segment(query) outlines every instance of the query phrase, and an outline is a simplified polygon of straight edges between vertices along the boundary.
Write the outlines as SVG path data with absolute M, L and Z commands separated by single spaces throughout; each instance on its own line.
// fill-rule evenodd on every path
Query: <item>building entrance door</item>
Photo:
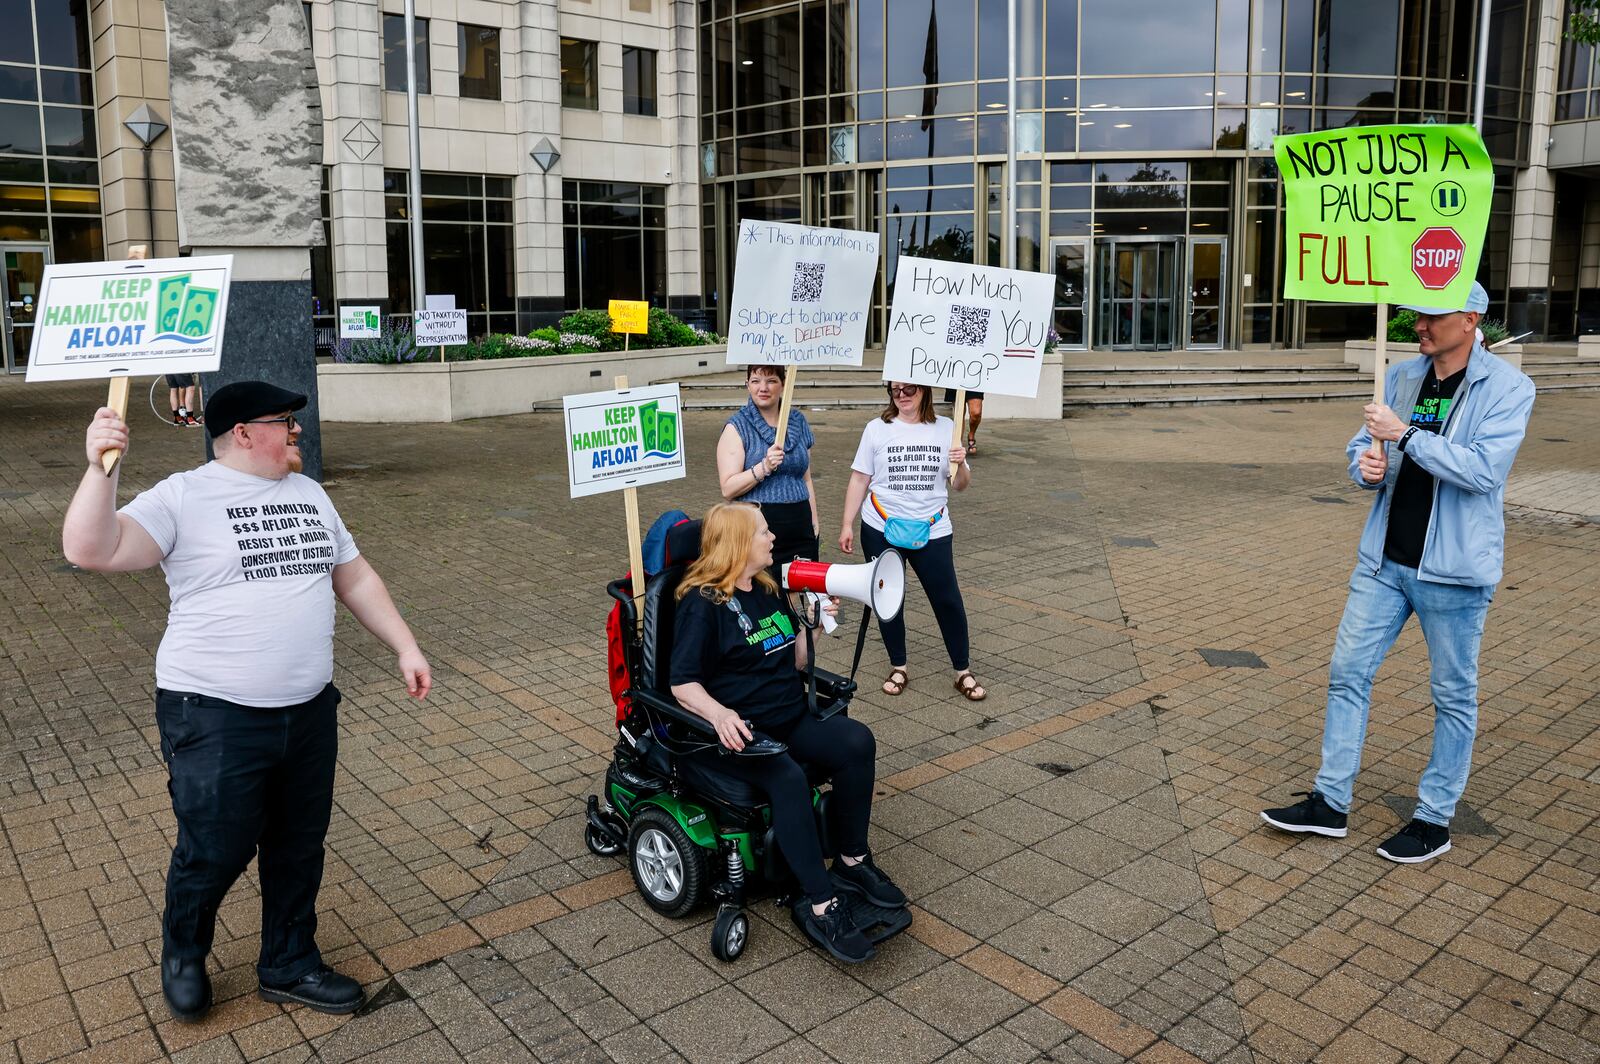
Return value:
M 1057 346 L 1066 349 L 1083 350 L 1089 345 L 1086 315 L 1089 305 L 1089 241 L 1085 239 L 1058 239 L 1051 242 L 1051 256 L 1055 277 L 1054 301 L 1052 311 L 1052 326 L 1058 337 Z
M 1096 258 L 1096 300 L 1095 347 L 1114 350 L 1171 350 L 1175 343 L 1178 306 L 1177 302 L 1181 240 L 1174 238 L 1134 239 L 1119 238 L 1098 243 Z
M 1188 245 L 1188 304 L 1186 349 L 1219 350 L 1225 346 L 1224 314 L 1226 303 L 1223 297 L 1227 273 L 1226 238 L 1218 237 L 1190 238 Z
M 4 371 L 14 373 L 25 372 L 34 329 L 36 307 L 45 267 L 51 262 L 51 248 L 46 244 L 0 243 L 0 252 L 4 257 L 4 270 L 0 277 L 0 302 L 3 306 Z

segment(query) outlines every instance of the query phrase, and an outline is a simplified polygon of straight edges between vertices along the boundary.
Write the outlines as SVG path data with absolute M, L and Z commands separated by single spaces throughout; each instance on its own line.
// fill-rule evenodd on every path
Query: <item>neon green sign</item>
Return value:
M 1493 193 L 1493 167 L 1476 129 L 1465 125 L 1394 125 L 1348 128 L 1274 138 L 1275 154 L 1285 193 L 1284 297 L 1320 301 L 1463 306 L 1478 267 Z

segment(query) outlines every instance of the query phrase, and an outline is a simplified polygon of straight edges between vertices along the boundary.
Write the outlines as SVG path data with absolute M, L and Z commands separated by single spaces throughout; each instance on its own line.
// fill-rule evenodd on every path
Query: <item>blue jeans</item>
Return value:
M 1331 663 L 1321 766 L 1314 785 L 1333 809 L 1347 813 L 1366 735 L 1374 675 L 1411 614 L 1416 613 L 1428 646 L 1435 717 L 1432 755 L 1419 783 L 1416 818 L 1447 828 L 1468 779 L 1477 719 L 1477 662 L 1487 609 L 1495 587 L 1454 585 L 1419 580 L 1417 570 L 1384 559 L 1376 576 L 1362 566 L 1354 572 Z

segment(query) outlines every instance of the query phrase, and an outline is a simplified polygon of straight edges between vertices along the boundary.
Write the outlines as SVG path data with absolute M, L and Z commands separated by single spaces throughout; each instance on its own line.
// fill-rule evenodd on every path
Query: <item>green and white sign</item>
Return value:
M 95 379 L 127 374 L 214 372 L 220 364 L 232 255 L 197 258 L 47 265 L 41 285 L 27 371 L 28 381 Z
M 381 337 L 381 307 L 376 305 L 367 306 L 345 305 L 339 307 L 339 339 L 372 339 Z
M 679 386 L 673 383 L 615 391 L 565 396 L 564 401 L 570 496 L 575 498 L 686 477 Z
M 1346 128 L 1275 138 L 1274 147 L 1286 202 L 1285 297 L 1320 301 L 1463 306 L 1476 274 L 1489 216 L 1494 174 L 1479 133 L 1468 125 L 1394 125 Z

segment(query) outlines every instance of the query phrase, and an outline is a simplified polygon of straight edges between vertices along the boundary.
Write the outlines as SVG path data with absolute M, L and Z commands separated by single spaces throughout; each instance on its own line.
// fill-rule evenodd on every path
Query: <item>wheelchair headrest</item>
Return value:
M 672 526 L 666 533 L 664 568 L 690 565 L 700 556 L 702 521 L 698 519 L 683 521 Z

